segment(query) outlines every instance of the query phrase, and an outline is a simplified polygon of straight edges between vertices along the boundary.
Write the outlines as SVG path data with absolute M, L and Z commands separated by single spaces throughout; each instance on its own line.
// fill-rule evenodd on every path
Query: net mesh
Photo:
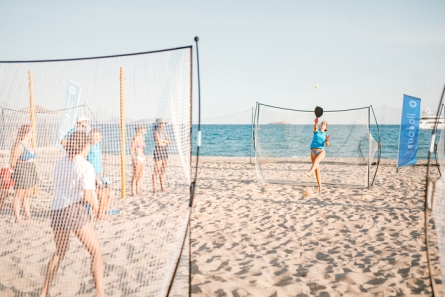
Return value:
M 316 186 L 315 179 L 310 179 L 303 174 L 309 171 L 311 166 L 310 151 L 310 145 L 313 137 L 315 116 L 313 111 L 305 111 L 285 109 L 266 105 L 258 104 L 255 117 L 255 156 L 258 179 L 265 182 L 276 183 L 283 183 L 299 185 Z M 325 111 L 319 122 L 328 121 L 328 134 L 332 137 L 326 150 L 326 156 L 320 165 L 322 183 L 335 186 L 354 187 L 368 187 L 372 181 L 376 170 L 376 166 L 378 145 L 371 133 L 372 110 L 368 107 L 359 109 L 340 111 Z
M 439 167 L 440 172 L 443 175 L 445 168 L 445 130 L 443 124 L 441 125 L 438 124 L 437 127 L 436 135 L 437 135 L 434 140 L 435 146 L 434 144 L 434 149 L 433 154 L 431 157 Z M 439 117 L 442 121 L 441 122 L 445 121 L 445 116 L 443 106 L 442 104 L 440 111 L 439 112 Z
M 167 51 L 115 57 L 64 61 L 0 63 L 0 97 L 1 111 L 0 128 L 1 178 L 0 220 L 3 227 L 0 231 L 0 295 L 37 296 L 43 292 L 49 292 L 52 296 L 166 296 L 170 287 L 170 296 L 185 296 L 189 292 L 188 223 L 190 215 L 189 201 L 191 141 L 191 46 Z
M 433 216 L 433 220 L 435 234 L 437 238 L 434 245 L 439 251 L 439 260 L 441 279 L 444 280 L 445 274 L 445 225 L 443 222 L 443 218 L 445 211 L 445 201 L 444 197 L 445 191 L 445 186 L 444 179 L 440 178 L 435 184 L 435 195 L 434 195 L 432 211 Z
M 425 210 L 426 222 L 425 226 L 427 243 L 427 251 L 429 262 L 430 276 L 434 292 L 437 296 L 442 295 L 445 290 L 445 226 L 444 222 L 445 208 L 445 179 L 444 175 L 445 169 L 445 129 L 443 129 L 443 123 L 445 116 L 443 106 L 443 95 L 436 113 L 435 128 L 432 135 L 431 144 L 429 152 L 429 157 L 427 175 L 427 206 Z M 438 171 L 435 169 L 437 164 Z
M 202 124 L 205 125 L 251 125 L 253 120 L 254 109 L 252 106 L 252 109 L 245 110 L 230 114 L 214 117 L 206 118 L 202 120 Z

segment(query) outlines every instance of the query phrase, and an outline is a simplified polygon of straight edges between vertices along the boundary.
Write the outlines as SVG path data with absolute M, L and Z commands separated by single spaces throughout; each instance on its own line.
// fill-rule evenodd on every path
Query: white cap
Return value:
M 79 122 L 85 121 L 89 121 L 91 119 L 89 119 L 83 115 L 79 116 L 78 116 L 77 120 L 77 124 Z

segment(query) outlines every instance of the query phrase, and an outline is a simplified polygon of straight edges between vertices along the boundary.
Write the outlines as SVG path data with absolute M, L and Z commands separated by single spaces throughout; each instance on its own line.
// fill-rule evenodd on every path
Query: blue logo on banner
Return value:
M 400 129 L 399 143 L 398 160 L 398 167 L 400 167 L 415 164 L 417 160 L 416 156 L 418 148 L 419 123 L 420 117 L 420 103 L 421 99 L 405 95 L 404 94 L 401 124 Z
M 65 109 L 62 116 L 59 128 L 59 141 L 57 144 L 58 147 L 63 150 L 62 145 L 61 147 L 60 142 L 65 136 L 74 126 L 76 124 L 77 108 L 79 102 L 81 90 L 81 86 L 68 79 L 67 84 L 67 94 L 66 98 Z

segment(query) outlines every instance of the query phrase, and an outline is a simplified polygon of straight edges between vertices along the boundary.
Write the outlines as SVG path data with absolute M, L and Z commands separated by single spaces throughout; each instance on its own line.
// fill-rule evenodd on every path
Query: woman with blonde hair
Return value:
M 141 188 L 142 178 L 144 174 L 144 168 L 146 160 L 144 150 L 146 146 L 145 141 L 145 136 L 146 130 L 145 126 L 141 125 L 137 125 L 135 128 L 135 134 L 131 143 L 130 151 L 133 162 L 133 174 L 131 188 L 131 192 L 132 196 L 141 195 Z
M 15 195 L 13 205 L 14 212 L 17 223 L 21 223 L 20 212 L 20 204 L 22 202 L 25 213 L 26 220 L 31 220 L 30 205 L 30 196 L 31 192 L 38 181 L 38 176 L 35 163 L 36 153 L 31 141 L 33 134 L 30 124 L 23 124 L 19 129 L 13 146 L 11 151 L 10 166 L 10 170 L 12 173 L 11 178 L 14 182 Z
M 95 173 L 93 165 L 86 160 L 90 147 L 86 133 L 82 131 L 75 131 L 67 141 L 66 147 L 67 155 L 60 160 L 55 167 L 54 172 L 54 197 L 51 208 L 51 226 L 53 230 L 56 249 L 55 253 L 48 264 L 43 288 L 40 295 L 41 297 L 48 296 L 51 284 L 69 248 L 71 231 L 75 235 L 86 248 L 92 258 L 91 269 L 96 289 L 96 296 L 105 297 L 103 280 L 104 270 L 102 255 L 99 240 L 93 225 L 87 212 L 86 204 L 90 205 L 93 213 L 97 213 L 98 207 L 98 203 L 95 190 Z

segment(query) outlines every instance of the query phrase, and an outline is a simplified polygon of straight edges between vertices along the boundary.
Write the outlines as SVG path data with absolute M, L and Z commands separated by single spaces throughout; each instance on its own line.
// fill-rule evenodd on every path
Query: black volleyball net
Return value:
M 95 296 L 104 293 L 108 296 L 182 296 L 189 294 L 189 236 L 191 164 L 192 47 L 184 47 L 169 50 L 118 56 L 54 61 L 0 62 L 0 160 L 1 164 L 0 233 L 0 295 L 35 296 L 46 290 L 52 296 Z
M 445 124 L 444 101 L 445 87 L 444 88 L 438 106 L 436 113 L 435 122 L 430 134 L 432 135 L 430 144 L 428 160 L 428 167 L 426 175 L 425 216 L 425 227 L 426 249 L 430 277 L 434 296 L 443 296 L 445 289 L 445 216 Z
M 316 186 L 315 178 L 307 178 L 304 173 L 310 170 L 311 165 L 310 152 L 310 147 L 314 131 L 314 111 L 296 110 L 271 106 L 259 103 L 256 108 L 254 119 L 254 147 L 257 176 L 258 180 L 270 183 L 278 183 L 311 186 Z M 319 120 L 319 124 L 325 120 L 328 124 L 327 134 L 331 136 L 330 145 L 325 150 L 327 155 L 320 165 L 322 182 L 327 185 L 342 187 L 361 188 L 366 188 L 372 185 L 377 172 L 380 156 L 380 138 L 378 126 L 371 106 L 356 109 L 329 111 L 324 111 L 323 115 Z

